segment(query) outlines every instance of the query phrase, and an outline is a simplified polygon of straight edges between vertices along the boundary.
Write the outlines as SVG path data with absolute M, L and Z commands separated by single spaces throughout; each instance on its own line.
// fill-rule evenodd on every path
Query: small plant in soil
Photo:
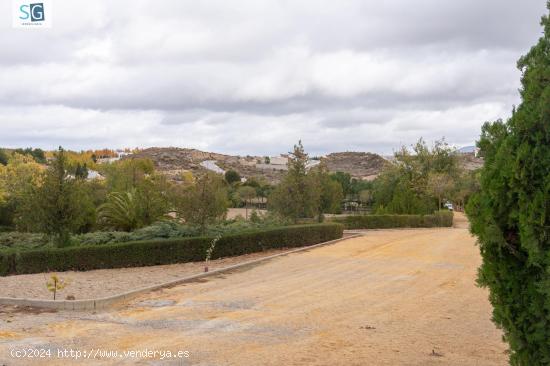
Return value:
M 204 272 L 208 272 L 210 270 L 209 269 L 208 265 L 217 242 L 220 240 L 221 236 L 219 235 L 212 240 L 209 247 L 206 252 L 205 263 L 205 267 Z
M 55 274 L 54 273 L 46 283 L 47 290 L 53 293 L 53 300 L 56 300 L 56 296 L 57 292 L 63 290 L 68 284 L 67 282 L 60 278 Z

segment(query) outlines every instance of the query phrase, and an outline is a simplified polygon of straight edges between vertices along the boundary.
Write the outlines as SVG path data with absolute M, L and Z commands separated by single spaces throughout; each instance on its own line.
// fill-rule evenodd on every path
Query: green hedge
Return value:
M 4 251 L 0 251 L 0 276 L 5 276 L 9 274 L 14 272 L 15 268 L 15 261 L 16 255 L 15 251 L 11 250 L 6 250 Z
M 145 266 L 201 261 L 205 259 L 206 250 L 212 241 L 212 237 L 196 237 L 192 238 L 170 239 L 131 242 L 93 246 L 42 249 L 21 251 L 17 252 L 11 251 L 0 252 L 0 275 L 34 273 L 53 271 L 85 270 Z M 343 225 L 328 223 L 326 224 L 292 226 L 273 229 L 252 231 L 222 237 L 217 243 L 211 259 L 239 255 L 277 248 L 288 248 L 305 246 L 340 238 L 343 234 Z
M 451 227 L 453 222 L 453 212 L 449 211 L 440 211 L 430 215 L 391 215 L 387 214 L 381 215 L 356 215 L 339 218 L 335 218 L 330 221 L 344 224 L 346 229 L 375 229 L 398 228 L 418 228 L 441 227 Z

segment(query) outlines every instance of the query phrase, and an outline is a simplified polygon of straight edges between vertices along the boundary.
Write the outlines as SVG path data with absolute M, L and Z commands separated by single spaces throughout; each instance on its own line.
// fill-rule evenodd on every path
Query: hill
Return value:
M 235 156 L 184 148 L 169 147 L 165 148 L 154 147 L 141 150 L 123 158 L 147 158 L 153 161 L 157 169 L 175 180 L 180 179 L 181 173 L 188 170 L 196 174 L 212 170 L 220 172 L 230 170 L 234 170 L 244 177 L 262 177 L 272 183 L 278 182 L 286 170 L 285 157 L 279 157 L 268 159 L 262 156 Z M 331 172 L 341 171 L 348 173 L 353 177 L 359 179 L 374 179 L 380 172 L 387 162 L 384 158 L 376 154 L 364 152 L 336 152 L 321 158 L 321 161 L 325 162 Z M 318 161 L 312 161 L 311 166 L 315 165 Z

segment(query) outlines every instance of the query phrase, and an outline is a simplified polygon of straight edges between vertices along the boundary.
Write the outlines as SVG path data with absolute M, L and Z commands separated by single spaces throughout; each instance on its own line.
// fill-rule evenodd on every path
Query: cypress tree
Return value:
M 478 283 L 489 289 L 493 312 L 493 321 L 504 331 L 504 338 L 510 345 L 510 364 L 530 366 L 550 365 L 550 18 L 543 15 L 541 24 L 544 28 L 544 34 L 530 51 L 517 62 L 522 74 L 521 103 L 506 122 L 500 121 L 484 124 L 478 146 L 485 160 L 480 177 L 481 190 L 469 201 L 467 211 L 471 224 L 471 232 L 477 236 L 483 261 L 478 274 Z

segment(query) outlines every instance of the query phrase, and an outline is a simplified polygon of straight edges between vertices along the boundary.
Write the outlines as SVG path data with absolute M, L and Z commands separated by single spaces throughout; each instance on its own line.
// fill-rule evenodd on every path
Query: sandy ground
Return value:
M 95 270 L 83 272 L 68 271 L 54 273 L 68 284 L 62 291 L 58 292 L 57 299 L 64 299 L 70 295 L 79 300 L 100 298 L 118 294 L 137 289 L 167 282 L 204 272 L 205 262 L 187 263 L 141 267 Z M 47 290 L 46 284 L 53 273 L 45 273 L 0 277 L 0 297 L 24 298 L 33 299 L 52 299 L 52 293 Z M 209 271 L 230 266 L 240 263 L 285 252 L 296 248 L 287 249 L 283 248 L 214 260 L 209 262 Z M 344 237 L 353 235 L 345 233 Z
M 65 289 L 58 293 L 58 299 L 63 299 L 70 294 L 78 300 L 100 298 L 166 282 L 204 272 L 205 262 L 188 263 L 143 267 L 96 270 L 81 272 L 68 271 L 64 272 L 55 272 L 59 277 L 68 283 Z M 46 283 L 52 273 L 45 273 L 0 277 L 0 297 L 28 298 L 39 299 L 52 299 L 52 294 L 47 290 Z M 288 249 L 271 250 L 239 256 L 219 259 L 210 261 L 208 270 L 213 270 L 287 251 Z
M 506 347 L 501 341 L 501 334 L 490 321 L 491 308 L 487 300 L 487 292 L 474 285 L 476 269 L 480 261 L 478 251 L 463 222 L 457 228 L 441 229 L 373 231 L 363 237 L 350 239 L 336 244 L 286 256 L 231 273 L 146 294 L 113 310 L 101 312 L 42 312 L 8 307 L 0 308 L 0 364 L 17 365 L 42 364 L 55 365 L 84 364 L 193 365 L 484 365 L 506 365 Z M 162 360 L 121 356 L 123 351 L 141 351 L 147 350 L 189 351 L 189 358 Z M 90 360 L 59 359 L 58 350 L 71 349 L 95 354 L 97 348 L 119 352 L 117 356 Z M 17 359 L 10 356 L 10 350 L 23 348 L 50 349 L 54 353 L 41 360 Z

